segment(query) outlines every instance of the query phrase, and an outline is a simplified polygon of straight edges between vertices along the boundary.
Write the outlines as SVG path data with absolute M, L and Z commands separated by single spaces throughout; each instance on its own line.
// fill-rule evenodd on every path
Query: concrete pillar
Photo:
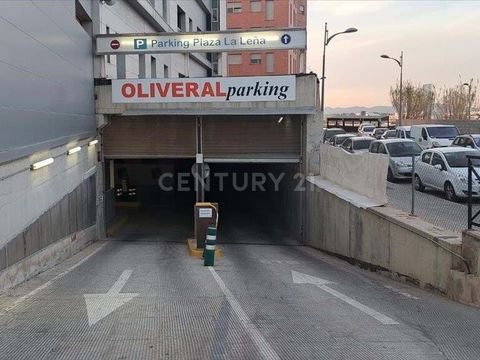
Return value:
M 92 1 L 92 30 L 93 36 L 101 34 L 100 8 L 100 1 Z M 105 55 L 98 56 L 94 54 L 94 48 L 93 51 L 93 64 L 94 78 L 106 78 L 105 61 Z
M 126 55 L 124 54 L 120 54 L 116 55 L 117 75 L 117 79 L 125 79 L 126 77 Z
M 139 78 L 141 79 L 145 79 L 146 77 L 146 59 L 145 54 L 140 54 L 138 55 L 139 65 Z
M 320 146 L 323 129 L 323 117 L 321 112 L 318 111 L 314 114 L 306 115 L 305 147 L 305 155 L 306 175 L 319 175 L 320 171 Z

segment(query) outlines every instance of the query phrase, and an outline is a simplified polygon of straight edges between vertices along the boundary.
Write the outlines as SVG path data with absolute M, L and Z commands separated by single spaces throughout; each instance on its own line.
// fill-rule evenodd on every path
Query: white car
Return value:
M 376 128 L 376 126 L 368 124 L 361 124 L 358 129 L 358 136 L 372 136 L 373 132 Z
M 460 147 L 446 147 L 424 150 L 415 164 L 415 174 L 414 172 L 415 189 L 419 191 L 424 191 L 427 186 L 444 192 L 447 199 L 451 201 L 455 201 L 468 196 L 468 180 L 467 155 L 480 155 L 480 151 L 470 150 Z M 472 196 L 476 197 L 480 197 L 480 183 L 474 175 L 472 187 Z M 480 172 L 480 160 L 473 159 L 473 164 L 477 172 Z
M 429 124 L 427 125 L 412 125 L 411 127 L 410 136 L 424 149 L 443 147 L 447 147 L 451 146 L 452 142 L 459 134 L 458 129 L 453 125 L 441 125 Z
M 342 143 L 348 138 L 356 136 L 355 134 L 336 134 L 338 135 L 334 135 L 329 139 L 328 143 L 333 146 L 337 147 L 341 146 Z
M 346 151 L 353 154 L 365 153 L 369 152 L 369 148 L 371 143 L 375 140 L 373 137 L 366 136 L 360 137 L 362 136 L 354 136 L 356 137 L 352 137 L 348 138 L 342 143 L 340 147 Z

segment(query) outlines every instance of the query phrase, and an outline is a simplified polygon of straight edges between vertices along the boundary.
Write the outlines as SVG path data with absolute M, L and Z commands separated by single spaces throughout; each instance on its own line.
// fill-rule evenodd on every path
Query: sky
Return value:
M 349 27 L 356 27 L 359 32 L 339 35 L 332 40 L 327 47 L 326 60 L 325 106 L 332 107 L 390 105 L 389 90 L 399 79 L 400 68 L 394 61 L 380 58 L 381 53 L 398 58 L 404 50 L 404 80 L 409 80 L 417 84 L 433 84 L 437 87 L 452 86 L 460 82 L 480 78 L 480 1 L 403 1 L 340 1 L 308 0 L 307 9 L 307 70 L 315 72 L 321 77 L 323 47 L 324 25 L 327 21 L 330 35 L 344 30 Z

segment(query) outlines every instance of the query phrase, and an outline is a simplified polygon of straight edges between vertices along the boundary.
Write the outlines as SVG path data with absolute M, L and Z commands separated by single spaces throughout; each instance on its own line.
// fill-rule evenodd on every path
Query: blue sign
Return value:
M 281 38 L 281 42 L 285 45 L 289 44 L 291 40 L 291 36 L 287 34 L 284 34 Z

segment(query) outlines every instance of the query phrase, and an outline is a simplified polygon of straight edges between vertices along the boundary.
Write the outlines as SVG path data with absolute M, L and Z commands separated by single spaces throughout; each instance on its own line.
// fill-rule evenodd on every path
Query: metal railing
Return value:
M 476 182 L 480 183 L 480 176 L 473 164 L 472 159 L 480 160 L 480 156 L 476 155 L 467 155 L 468 163 L 468 229 L 472 229 L 473 226 L 480 227 L 480 223 L 475 221 L 480 215 L 480 210 L 473 212 L 473 180 L 474 182 L 473 174 L 476 178 Z

